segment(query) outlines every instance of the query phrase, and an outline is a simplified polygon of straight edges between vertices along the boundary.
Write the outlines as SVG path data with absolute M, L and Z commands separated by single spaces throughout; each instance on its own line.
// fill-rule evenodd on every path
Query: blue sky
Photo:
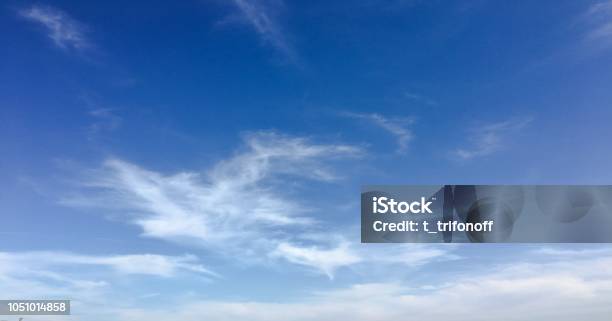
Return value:
M 464 312 L 487 307 L 492 311 L 484 320 L 518 310 L 517 320 L 540 318 L 604 320 L 610 313 L 612 248 L 601 245 L 536 246 L 532 245 L 447 246 L 359 244 L 359 192 L 361 184 L 610 184 L 612 94 L 612 1 L 469 2 L 427 1 L 300 2 L 195 0 L 139 2 L 7 1 L 0 8 L 0 180 L 0 287 L 6 297 L 53 297 L 74 299 L 74 320 L 148 320 L 178 318 L 185 320 L 307 320 L 405 318 L 480 320 Z M 531 298 L 540 300 L 538 307 L 524 303 Z

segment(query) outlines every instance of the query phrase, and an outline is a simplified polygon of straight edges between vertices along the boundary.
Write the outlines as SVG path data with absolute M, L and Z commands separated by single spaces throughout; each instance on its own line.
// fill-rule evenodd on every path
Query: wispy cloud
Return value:
M 420 104 L 424 104 L 430 106 L 437 106 L 438 104 L 436 101 L 428 97 L 412 92 L 407 91 L 403 93 L 405 98 L 413 101 Z
M 274 256 L 279 256 L 284 258 L 290 262 L 318 269 L 325 273 L 329 278 L 333 278 L 335 270 L 340 267 L 353 265 L 362 261 L 362 257 L 350 247 L 350 243 L 343 241 L 331 248 L 323 249 L 317 246 L 299 246 L 284 242 L 280 243 L 277 248 L 272 254 Z
M 87 115 L 92 120 L 87 129 L 90 140 L 94 138 L 99 134 L 116 131 L 122 125 L 123 119 L 119 114 L 118 109 L 105 106 L 95 94 L 91 93 L 85 93 L 79 96 L 79 101 L 81 101 L 87 110 Z
M 521 118 L 512 119 L 501 122 L 480 125 L 472 129 L 469 139 L 472 145 L 471 147 L 458 149 L 453 152 L 453 156 L 466 160 L 489 155 L 501 150 L 504 148 L 504 143 L 508 136 L 519 131 L 533 121 L 533 117 L 525 117 Z
M 75 206 L 112 208 L 120 212 L 134 214 L 123 218 L 142 228 L 144 236 L 204 247 L 218 253 L 249 260 L 256 260 L 268 257 L 273 253 L 294 261 L 305 254 L 288 245 L 302 232 L 313 226 L 315 220 L 307 216 L 304 204 L 287 193 L 288 185 L 282 180 L 289 177 L 292 182 L 301 179 L 331 182 L 338 179 L 335 171 L 326 164 L 338 158 L 357 157 L 364 153 L 361 149 L 350 145 L 334 144 L 315 144 L 304 138 L 287 136 L 270 132 L 259 132 L 245 135 L 245 148 L 239 153 L 228 159 L 221 161 L 205 173 L 181 172 L 171 175 L 161 174 L 118 159 L 108 159 L 102 168 L 93 171 L 83 178 L 86 186 L 93 189 L 93 193 L 65 199 L 63 203 Z M 334 269 L 328 264 L 322 263 L 320 268 L 327 273 Z
M 277 18 L 278 12 L 283 6 L 282 1 L 242 0 L 232 0 L 241 13 L 245 21 L 256 31 L 263 41 L 267 43 L 279 51 L 288 59 L 294 61 L 296 58 L 296 54 L 293 48 L 289 43 L 287 38 L 279 23 Z
M 111 209 L 119 215 L 119 220 L 125 220 L 140 227 L 144 236 L 207 249 L 219 255 L 238 261 L 265 263 L 269 260 L 296 264 L 333 278 L 339 268 L 367 266 L 367 261 L 388 265 L 415 266 L 443 258 L 453 259 L 448 250 L 413 245 L 409 248 L 397 246 L 392 249 L 368 250 L 349 240 L 345 231 L 332 229 L 320 237 L 320 226 L 326 224 L 307 215 L 313 210 L 289 192 L 291 184 L 305 180 L 332 182 L 338 180 L 337 169 L 331 163 L 342 158 L 354 158 L 364 154 L 360 148 L 341 144 L 317 144 L 306 138 L 288 136 L 270 132 L 258 132 L 244 136 L 245 147 L 238 153 L 218 163 L 205 173 L 184 172 L 168 175 L 144 169 L 136 165 L 117 159 L 108 159 L 102 168 L 92 171 L 79 179 L 91 190 L 63 200 L 64 204 L 78 207 Z
M 190 272 L 212 276 L 218 275 L 198 263 L 198 258 L 192 255 L 178 256 L 169 256 L 149 254 L 120 255 L 108 256 L 82 255 L 65 252 L 0 252 L 0 257 L 3 263 L 0 269 L 0 275 L 20 273 L 39 274 L 55 268 L 63 268 L 76 265 L 105 267 L 109 268 L 116 272 L 123 274 L 136 274 L 166 277 L 174 276 L 180 272 Z
M 593 257 L 608 256 L 612 256 L 612 248 L 605 246 L 597 246 L 595 247 L 590 247 L 586 249 L 582 248 L 578 249 L 573 249 L 553 247 L 541 247 L 533 251 L 536 255 L 557 257 L 567 259 L 567 258 L 584 257 Z M 546 258 L 550 259 L 549 257 Z
M 415 121 L 410 118 L 401 118 L 397 117 L 393 118 L 388 118 L 379 114 L 375 113 L 368 114 L 364 113 L 358 113 L 346 112 L 341 115 L 348 117 L 365 120 L 378 127 L 383 129 L 395 137 L 397 144 L 397 152 L 402 153 L 408 151 L 409 143 L 413 140 L 414 136 L 412 132 L 408 127 L 410 125 Z
M 66 13 L 58 9 L 48 6 L 34 5 L 30 7 L 19 11 L 19 15 L 31 21 L 39 24 L 44 27 L 49 38 L 53 41 L 55 45 L 63 49 L 67 49 L 82 50 L 91 47 L 91 44 L 85 35 L 85 28 L 82 24 L 75 20 Z
M 161 320 L 175 318 L 187 321 L 206 319 L 222 321 L 249 319 L 254 321 L 263 320 L 269 321 L 286 320 L 288 315 L 297 316 L 296 321 L 328 321 L 342 319 L 361 321 L 402 319 L 439 321 L 452 319 L 457 321 L 505 319 L 512 315 L 512 320 L 523 321 L 537 319 L 567 321 L 578 319 L 601 321 L 608 320 L 612 311 L 609 304 L 612 294 L 612 270 L 608 268 L 612 262 L 612 258 L 607 256 L 573 260 L 572 262 L 518 263 L 503 265 L 489 271 L 472 268 L 468 271 L 455 271 L 453 280 L 418 287 L 400 282 L 379 282 L 354 284 L 344 288 L 316 292 L 297 301 L 271 303 L 258 301 L 193 301 L 171 311 L 131 310 L 125 311 L 119 319 L 132 321 L 149 320 Z M 475 315 L 474 311 L 487 310 L 486 315 Z
M 449 261 L 461 258 L 453 253 L 454 247 L 440 247 L 421 244 L 395 244 L 389 247 L 364 247 L 361 243 L 348 241 L 350 239 L 336 233 L 326 233 L 326 242 L 320 240 L 314 244 L 281 242 L 271 256 L 282 257 L 293 263 L 318 270 L 333 279 L 337 269 L 344 267 L 350 267 L 355 271 L 372 275 L 379 273 L 379 267 L 386 271 L 395 266 L 405 270 L 415 268 L 432 262 Z M 378 266 L 373 268 L 372 264 Z
M 122 122 L 122 118 L 116 114 L 112 108 L 97 108 L 89 111 L 88 113 L 95 121 L 89 126 L 89 130 L 90 134 L 97 134 L 104 131 L 113 131 L 120 127 Z
M 586 19 L 590 26 L 590 30 L 587 32 L 586 36 L 588 40 L 595 41 L 602 43 L 605 45 L 612 45 L 612 0 L 608 0 L 593 4 L 588 10 L 586 14 Z
M 113 290 L 114 281 L 125 276 L 133 277 L 137 275 L 146 277 L 171 278 L 190 276 L 206 281 L 213 279 L 218 279 L 218 275 L 201 264 L 197 258 L 191 255 L 171 256 L 147 254 L 113 255 L 85 255 L 66 252 L 48 251 L 28 252 L 0 252 L 0 286 L 4 295 L 11 298 L 32 297 L 74 297 L 75 292 L 79 294 L 75 300 L 80 302 L 93 300 L 97 301 L 104 300 Z

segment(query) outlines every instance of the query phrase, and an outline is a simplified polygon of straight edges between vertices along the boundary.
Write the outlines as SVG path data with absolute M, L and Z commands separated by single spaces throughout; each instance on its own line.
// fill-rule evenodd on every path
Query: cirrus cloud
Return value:
M 19 15 L 28 20 L 36 23 L 44 27 L 48 37 L 53 41 L 56 46 L 65 49 L 82 50 L 91 47 L 91 43 L 84 33 L 86 33 L 84 25 L 74 19 L 65 12 L 54 7 L 38 5 L 34 5 L 30 7 L 20 10 Z

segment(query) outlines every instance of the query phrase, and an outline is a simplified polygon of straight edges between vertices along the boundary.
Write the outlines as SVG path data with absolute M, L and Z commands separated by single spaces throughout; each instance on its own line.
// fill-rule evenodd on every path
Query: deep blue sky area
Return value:
M 610 184 L 612 157 L 612 1 L 303 1 L 263 0 L 107 1 L 8 1 L 0 4 L 0 283 L 19 297 L 37 296 L 70 297 L 77 301 L 75 320 L 142 320 L 178 318 L 185 320 L 288 320 L 295 311 L 305 321 L 338 319 L 336 312 L 351 310 L 345 317 L 357 321 L 396 318 L 386 307 L 436 306 L 436 302 L 448 302 L 450 312 L 457 297 L 483 294 L 470 280 L 477 275 L 482 284 L 495 284 L 497 294 L 552 295 L 536 313 L 523 306 L 525 316 L 604 320 L 599 298 L 611 298 L 612 289 L 591 282 L 612 279 L 610 274 L 595 275 L 560 264 L 564 259 L 599 268 L 612 258 L 608 247 L 594 245 L 534 246 L 365 246 L 359 243 L 359 188 L 367 184 Z M 555 312 L 544 307 L 563 305 L 566 301 L 586 304 L 586 314 Z M 570 279 L 551 283 L 542 272 L 550 269 Z M 492 316 L 503 319 L 505 308 L 493 306 Z M 368 302 L 364 293 L 381 293 L 380 301 Z M 522 280 L 531 280 L 542 286 L 521 288 Z M 571 297 L 577 288 L 595 296 Z M 432 321 L 444 319 L 444 314 L 428 315 Z M 108 297 L 123 299 L 121 304 L 110 303 Z

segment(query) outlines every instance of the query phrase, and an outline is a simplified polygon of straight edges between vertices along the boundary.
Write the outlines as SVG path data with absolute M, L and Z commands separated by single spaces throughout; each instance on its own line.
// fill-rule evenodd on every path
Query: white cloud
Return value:
M 277 248 L 271 255 L 283 257 L 290 262 L 315 268 L 320 270 L 326 274 L 329 278 L 333 278 L 334 273 L 337 268 L 345 266 L 349 266 L 362 261 L 362 259 L 355 251 L 351 250 L 349 242 L 343 242 L 329 249 L 322 249 L 316 246 L 298 246 L 284 242 L 279 244 Z
M 326 163 L 338 158 L 357 157 L 363 153 L 361 149 L 353 146 L 338 144 L 315 144 L 304 138 L 287 136 L 269 132 L 259 132 L 245 136 L 245 148 L 231 158 L 221 161 L 205 173 L 183 172 L 167 175 L 145 169 L 118 159 L 108 159 L 101 169 L 90 172 L 82 181 L 93 192 L 63 200 L 64 204 L 83 207 L 110 208 L 118 211 L 121 220 L 126 220 L 141 227 L 144 236 L 208 248 L 216 253 L 244 260 L 259 260 L 271 257 L 283 257 L 300 264 L 307 263 L 329 275 L 338 266 L 353 263 L 342 259 L 334 262 L 312 259 L 321 257 L 313 250 L 306 248 L 299 250 L 296 245 L 290 246 L 303 233 L 314 227 L 315 220 L 306 215 L 305 205 L 289 193 L 288 181 L 295 182 L 304 179 L 323 181 L 333 181 L 339 178 Z M 342 252 L 346 249 L 339 243 L 325 242 L 324 246 L 333 254 L 349 258 L 352 254 Z
M 397 152 L 402 153 L 406 152 L 409 144 L 412 140 L 414 136 L 411 130 L 406 127 L 414 122 L 409 118 L 388 118 L 376 113 L 368 114 L 346 112 L 341 114 L 348 117 L 366 120 L 376 126 L 383 129 L 395 137 L 397 144 Z
M 586 19 L 591 26 L 586 36 L 588 40 L 599 42 L 608 45 L 612 44 L 612 0 L 608 0 L 593 4 L 588 10 L 586 14 Z
M 294 60 L 296 55 L 292 47 L 289 43 L 275 16 L 277 12 L 282 5 L 282 1 L 240 0 L 233 0 L 233 2 L 240 11 L 247 23 L 250 24 L 263 40 L 278 50 L 290 60 Z
M 331 246 L 326 247 L 315 245 L 300 245 L 285 243 L 281 243 L 271 256 L 280 256 L 293 263 L 317 269 L 333 279 L 337 269 L 344 267 L 350 267 L 355 270 L 373 275 L 378 273 L 377 268 L 371 265 L 376 265 L 388 270 L 394 266 L 401 266 L 401 268 L 415 268 L 425 264 L 437 261 L 447 261 L 460 258 L 452 253 L 453 246 L 414 244 L 393 244 L 389 246 L 384 246 L 390 244 L 379 244 L 380 246 L 372 247 L 364 246 L 359 243 L 353 243 L 341 238 L 331 242 Z
M 118 298 L 123 293 L 115 293 L 119 284 L 125 284 L 127 280 L 132 280 L 135 275 L 163 278 L 173 278 L 190 276 L 197 280 L 208 281 L 218 278 L 217 274 L 202 265 L 195 256 L 188 255 L 178 256 L 170 256 L 147 254 L 119 255 L 85 255 L 66 252 L 43 251 L 35 252 L 0 252 L 0 286 L 4 299 L 45 298 L 72 298 L 75 306 L 91 303 L 93 307 L 110 304 L 109 297 Z M 101 313 L 100 309 L 92 308 L 97 313 Z M 115 302 L 116 307 L 122 305 Z
M 406 91 L 408 92 L 404 92 L 404 97 L 410 100 L 414 101 L 418 103 L 423 104 L 430 106 L 437 106 L 438 104 L 437 102 L 432 99 L 417 93 Z
M 361 248 L 361 255 L 365 262 L 375 262 L 378 264 L 391 265 L 395 264 L 407 266 L 417 267 L 435 261 L 447 261 L 459 259 L 460 257 L 452 253 L 457 247 L 453 244 L 399 244 L 396 243 L 392 244 L 381 244 L 375 248 Z
M 180 272 L 189 272 L 214 276 L 218 275 L 199 264 L 197 258 L 191 255 L 177 256 L 169 256 L 148 254 L 100 256 L 90 255 L 82 255 L 64 252 L 0 252 L 0 258 L 3 263 L 0 269 L 0 275 L 33 274 L 47 273 L 55 268 L 64 268 L 68 266 L 75 265 L 107 267 L 121 274 L 136 274 L 166 277 L 171 277 Z
M 96 120 L 89 126 L 89 131 L 91 135 L 94 135 L 106 131 L 108 132 L 113 131 L 119 128 L 123 120 L 120 116 L 117 115 L 113 109 L 109 108 L 97 108 L 89 111 L 89 115 Z
M 508 135 L 515 133 L 523 128 L 532 122 L 533 118 L 529 117 L 508 120 L 501 122 L 481 125 L 471 130 L 471 135 L 470 140 L 473 145 L 469 148 L 461 148 L 454 151 L 452 155 L 465 160 L 489 155 L 501 150 L 504 148 L 504 143 Z
M 93 193 L 87 193 L 65 199 L 63 204 L 81 207 L 107 208 L 119 213 L 117 218 L 138 225 L 146 236 L 198 247 L 202 247 L 239 262 L 243 261 L 265 263 L 267 259 L 281 260 L 303 266 L 332 278 L 338 269 L 346 267 L 361 269 L 369 261 L 390 265 L 415 266 L 443 258 L 452 259 L 449 248 L 426 247 L 412 244 L 408 246 L 397 245 L 392 248 L 381 247 L 374 251 L 348 241 L 344 231 L 333 231 L 316 235 L 323 223 L 307 215 L 312 209 L 305 209 L 306 205 L 289 192 L 289 182 L 295 183 L 303 179 L 330 182 L 339 179 L 330 163 L 335 159 L 360 156 L 363 152 L 360 148 L 339 144 L 316 144 L 305 138 L 287 136 L 270 132 L 259 132 L 244 136 L 245 148 L 233 156 L 219 162 L 205 173 L 183 172 L 167 175 L 145 169 L 118 159 L 108 159 L 102 168 L 91 172 L 81 179 L 86 187 L 93 189 Z
M 351 320 L 360 321 L 387 320 L 425 320 L 438 321 L 447 320 L 468 321 L 503 320 L 524 321 L 537 319 L 562 321 L 581 320 L 606 321 L 612 312 L 612 308 L 609 303 L 612 299 L 612 258 L 608 256 L 566 262 L 538 263 L 516 263 L 488 270 L 472 266 L 469 271 L 461 271 L 451 283 L 416 288 L 400 282 L 366 283 L 329 291 L 319 291 L 299 300 L 282 300 L 278 302 L 246 301 L 196 301 L 168 310 L 125 310 L 119 319 L 131 321 L 177 319 L 188 321 L 206 319 L 225 321 L 233 320 L 272 321 L 280 320 L 309 321 Z
M 84 26 L 59 9 L 47 6 L 33 5 L 32 7 L 18 11 L 21 16 L 31 21 L 42 25 L 46 30 L 48 37 L 59 47 L 63 49 L 71 48 L 77 50 L 81 50 L 92 46 L 85 35 Z
M 590 247 L 586 249 L 582 248 L 580 249 L 556 248 L 550 247 L 541 247 L 534 251 L 535 254 L 541 255 L 546 257 L 550 256 L 554 256 L 563 258 L 576 257 L 589 257 L 608 256 L 612 255 L 612 248 L 603 246 L 601 247 Z

